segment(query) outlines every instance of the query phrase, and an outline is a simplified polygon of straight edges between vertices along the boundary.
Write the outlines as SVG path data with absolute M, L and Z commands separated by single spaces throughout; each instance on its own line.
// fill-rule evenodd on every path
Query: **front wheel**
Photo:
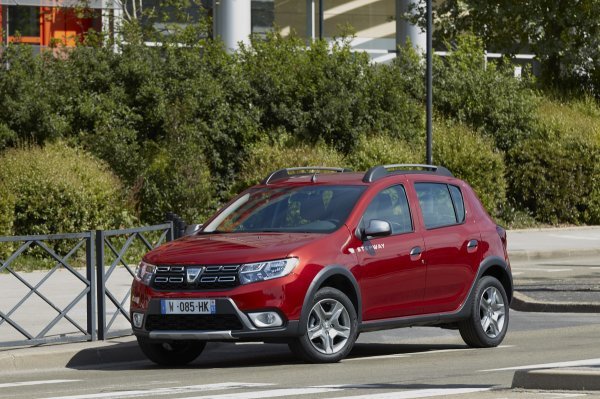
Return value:
M 292 352 L 305 361 L 313 363 L 326 363 L 337 362 L 346 357 L 351 350 L 358 335 L 358 323 L 356 311 L 352 303 L 346 295 L 339 290 L 329 287 L 324 287 L 317 292 L 312 302 L 305 328 L 306 332 L 300 337 L 293 341 L 289 345 Z
M 205 348 L 206 343 L 202 341 L 176 341 L 156 343 L 144 338 L 138 337 L 137 339 L 141 350 L 150 360 L 159 365 L 166 366 L 182 366 L 187 364 L 196 359 Z
M 498 346 L 503 340 L 508 328 L 509 318 L 509 304 L 505 290 L 501 283 L 495 278 L 490 276 L 485 276 L 479 280 L 475 289 L 474 303 L 472 305 L 470 318 L 459 323 L 459 329 L 461 336 L 467 345 L 478 348 L 493 347 Z

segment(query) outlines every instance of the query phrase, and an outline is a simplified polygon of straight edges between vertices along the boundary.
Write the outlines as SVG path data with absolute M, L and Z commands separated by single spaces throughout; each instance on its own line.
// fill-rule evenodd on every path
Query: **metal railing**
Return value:
M 144 253 L 174 238 L 173 222 L 158 225 L 121 230 L 104 230 L 67 234 L 0 237 L 0 327 L 0 347 L 33 345 L 56 342 L 92 341 L 131 333 L 128 303 L 135 265 Z M 118 318 L 122 319 L 120 329 L 116 328 Z M 20 271 L 24 269 L 36 269 L 32 272 Z M 1 259 L 3 253 L 7 259 Z M 116 287 L 109 284 L 116 283 Z
M 165 242 L 173 240 L 173 227 L 172 222 L 160 225 L 123 230 L 97 231 L 96 236 L 96 254 L 98 290 L 98 337 L 101 341 L 107 338 L 132 333 L 130 328 L 113 332 L 109 332 L 119 315 L 123 316 L 130 326 L 131 321 L 129 313 L 125 306 L 129 299 L 131 292 L 130 287 L 121 301 L 110 290 L 107 283 L 120 264 L 132 279 L 135 275 L 130 263 L 125 260 L 127 253 L 131 250 L 136 239 L 143 245 L 144 252 L 151 250 Z M 107 310 L 106 301 L 107 297 L 115 308 L 107 323 Z M 145 236 L 150 232 L 160 232 L 158 239 L 153 242 Z M 115 241 L 110 238 L 124 238 L 125 241 L 120 248 L 115 245 Z M 114 258 L 111 263 L 107 266 L 107 249 Z
M 0 310 L 0 328 L 5 322 L 26 339 L 25 341 L 11 340 L 3 343 L 1 338 L 4 334 L 0 334 L 0 346 L 5 346 L 54 342 L 67 342 L 77 340 L 96 340 L 96 328 L 94 315 L 96 307 L 94 265 L 94 244 L 92 231 L 83 233 L 47 235 L 0 237 L 0 243 L 13 243 L 19 246 L 6 260 L 1 261 L 0 272 L 8 273 L 17 279 L 28 291 L 6 314 Z M 53 301 L 41 291 L 42 286 L 60 269 L 66 270 L 79 281 L 83 284 L 83 289 L 75 292 L 66 305 L 61 306 Z M 50 258 L 54 264 L 48 272 L 35 284 L 30 283 L 22 274 L 11 267 L 16 261 L 32 252 L 35 247 L 39 248 L 43 254 Z M 30 298 L 34 296 L 41 300 L 52 309 L 51 314 L 56 312 L 51 321 L 41 328 L 36 334 L 31 326 L 24 326 L 24 322 L 19 323 L 13 315 L 25 305 Z M 86 328 L 82 327 L 69 313 L 85 296 L 86 300 Z M 57 324 L 65 319 L 77 331 L 70 334 L 50 335 L 49 333 Z M 70 259 L 79 252 L 83 246 L 85 250 L 85 276 L 70 263 Z M 64 257 L 58 254 L 55 245 L 48 245 L 68 240 L 76 240 L 75 244 L 70 246 Z M 39 310 L 38 304 L 33 310 L 29 309 L 27 313 L 35 318 L 35 312 Z

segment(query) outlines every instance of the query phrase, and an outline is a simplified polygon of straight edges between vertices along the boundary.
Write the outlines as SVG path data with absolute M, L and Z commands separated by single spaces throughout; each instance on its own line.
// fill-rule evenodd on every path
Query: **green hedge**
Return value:
M 467 127 L 450 121 L 439 120 L 435 125 L 435 130 L 433 146 L 434 162 L 445 166 L 457 177 L 465 180 L 476 192 L 487 211 L 493 215 L 497 215 L 506 198 L 505 166 L 502 153 L 495 149 L 493 141 L 478 134 Z
M 424 159 L 424 142 L 421 146 L 415 145 L 411 145 L 404 141 L 396 139 L 389 136 L 378 135 L 370 137 L 364 136 L 361 137 L 355 150 L 347 156 L 347 164 L 351 165 L 354 170 L 361 171 L 365 171 L 374 166 L 379 165 L 403 163 L 423 163 Z
M 287 134 L 282 134 L 277 141 L 265 139 L 251 146 L 242 168 L 235 191 L 240 191 L 263 180 L 270 172 L 283 168 L 299 166 L 319 166 L 342 167 L 346 166 L 344 156 L 334 149 L 321 142 L 319 142 L 313 145 L 301 144 L 292 139 Z
M 529 139 L 513 149 L 508 155 L 508 162 L 509 191 L 511 200 L 520 207 L 529 210 L 538 221 L 547 223 L 600 224 L 600 144 L 589 139 L 567 135 L 563 136 L 552 134 L 546 137 Z
M 437 58 L 434 67 L 434 98 L 436 111 L 456 120 L 467 124 L 482 134 L 492 138 L 497 148 L 507 151 L 520 141 L 532 135 L 538 129 L 535 114 L 538 98 L 532 90 L 528 88 L 526 79 L 520 80 L 513 77 L 512 64 L 502 65 L 491 61 L 484 65 L 484 50 L 481 40 L 471 35 L 464 35 L 459 38 L 457 45 L 448 56 L 443 59 Z
M 153 155 L 151 164 L 144 172 L 138 184 L 138 190 L 135 194 L 141 219 L 157 223 L 164 221 L 166 212 L 173 212 L 179 215 L 189 223 L 198 223 L 204 220 L 216 208 L 215 191 L 216 185 L 207 162 L 198 148 L 188 144 L 175 147 L 157 148 Z
M 123 197 L 122 185 L 104 164 L 87 153 L 59 143 L 42 147 L 7 150 L 0 157 L 0 216 L 5 218 L 0 224 L 0 235 L 21 235 L 77 232 L 91 229 L 114 228 L 124 225 L 131 225 L 134 221 Z

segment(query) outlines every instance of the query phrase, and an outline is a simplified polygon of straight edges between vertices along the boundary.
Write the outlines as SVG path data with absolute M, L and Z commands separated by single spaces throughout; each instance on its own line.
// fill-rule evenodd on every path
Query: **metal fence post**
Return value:
M 96 288 L 95 267 L 94 233 L 90 230 L 89 236 L 86 240 L 86 277 L 88 280 L 90 285 L 87 297 L 87 328 L 91 341 L 97 341 L 96 320 Z
M 167 234 L 166 240 L 169 242 L 174 240 L 175 239 L 174 228 L 174 224 L 172 220 L 167 221 L 167 222 L 170 226 L 169 231 Z
M 96 279 L 97 287 L 97 294 L 98 304 L 97 308 L 98 322 L 98 340 L 105 340 L 106 328 L 105 291 L 104 258 L 104 231 L 100 230 L 97 230 L 95 239 L 96 261 L 97 281 Z

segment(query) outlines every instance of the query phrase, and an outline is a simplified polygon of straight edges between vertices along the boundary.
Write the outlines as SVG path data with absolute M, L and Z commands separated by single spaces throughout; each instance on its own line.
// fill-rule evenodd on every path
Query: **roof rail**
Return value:
M 347 168 L 335 167 L 314 167 L 311 166 L 307 167 L 297 167 L 280 169 L 269 174 L 261 183 L 266 185 L 273 181 L 289 177 L 291 176 L 290 172 L 307 171 L 311 171 L 316 173 L 292 173 L 295 174 L 311 174 L 316 175 L 320 171 L 329 171 L 341 173 L 348 172 L 352 172 L 352 170 Z
M 363 182 L 369 183 L 379 179 L 391 173 L 390 169 L 407 168 L 419 168 L 437 174 L 450 177 L 454 177 L 452 173 L 447 169 L 445 167 L 432 165 L 422 164 L 391 164 L 389 165 L 382 165 L 376 166 L 368 170 L 365 174 L 363 178 Z

